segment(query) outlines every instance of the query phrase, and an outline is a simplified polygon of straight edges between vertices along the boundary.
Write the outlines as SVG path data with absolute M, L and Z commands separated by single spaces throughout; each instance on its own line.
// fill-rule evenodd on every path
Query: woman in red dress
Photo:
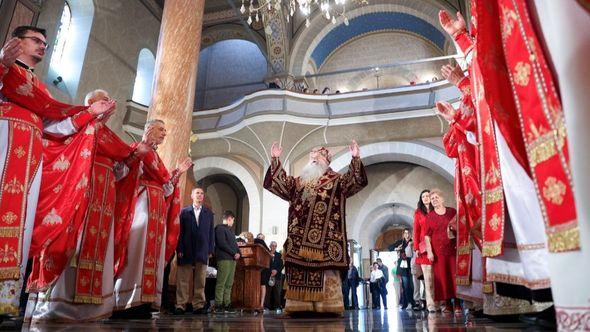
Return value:
M 442 193 L 439 189 L 432 189 L 430 193 L 430 197 L 433 208 L 426 217 L 426 230 L 424 239 L 426 243 L 427 257 L 433 264 L 432 268 L 434 283 L 434 302 L 443 301 L 441 308 L 442 312 L 450 312 L 450 300 L 454 300 L 455 308 L 455 313 L 462 313 L 456 295 L 456 287 L 455 283 L 456 267 L 456 242 L 454 234 L 456 227 L 456 210 L 452 208 L 444 206 L 444 197 Z
M 430 201 L 430 190 L 426 189 L 421 192 L 417 206 L 414 215 L 414 227 L 413 231 L 414 247 L 416 254 L 415 264 L 421 268 L 424 279 L 426 303 L 426 306 L 429 311 L 434 312 L 435 310 L 435 305 L 433 297 L 434 292 L 432 274 L 432 263 L 427 257 L 426 244 L 424 240 L 426 229 L 426 217 L 433 208 Z

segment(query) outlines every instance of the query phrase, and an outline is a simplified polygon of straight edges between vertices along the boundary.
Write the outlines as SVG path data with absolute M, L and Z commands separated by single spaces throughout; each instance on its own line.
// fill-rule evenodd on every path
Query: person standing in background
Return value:
M 218 269 L 215 293 L 215 306 L 212 313 L 236 313 L 231 307 L 231 294 L 236 266 L 236 262 L 241 257 L 234 231 L 230 228 L 234 225 L 235 216 L 232 211 L 226 210 L 222 216 L 223 223 L 215 227 L 215 255 Z

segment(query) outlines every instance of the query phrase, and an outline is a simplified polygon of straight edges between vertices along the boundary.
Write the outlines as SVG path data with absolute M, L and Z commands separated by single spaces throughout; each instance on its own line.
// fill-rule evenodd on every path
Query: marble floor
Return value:
M 198 316 L 189 314 L 179 316 L 156 314 L 149 320 L 119 320 L 111 319 L 94 323 L 72 323 L 68 324 L 40 323 L 30 326 L 24 325 L 21 331 L 139 331 L 143 330 L 156 331 L 188 330 L 203 331 L 326 331 L 332 332 L 347 331 L 524 331 L 541 331 L 536 327 L 530 327 L 519 322 L 507 323 L 498 323 L 485 318 L 476 318 L 443 314 L 429 314 L 421 312 L 402 311 L 390 308 L 389 310 L 368 310 L 346 311 L 342 317 L 332 318 L 290 318 L 284 315 L 272 312 L 257 315 L 250 313 L 246 313 L 211 315 L 202 315 Z M 5 322 L 0 326 L 0 330 L 16 330 L 14 322 Z

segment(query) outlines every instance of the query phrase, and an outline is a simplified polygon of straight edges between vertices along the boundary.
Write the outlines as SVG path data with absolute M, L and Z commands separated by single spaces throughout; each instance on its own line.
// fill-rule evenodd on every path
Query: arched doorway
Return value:
M 214 174 L 205 177 L 199 181 L 199 185 L 204 188 L 206 195 L 206 203 L 209 204 L 215 215 L 214 219 L 215 225 L 222 223 L 222 215 L 224 211 L 229 210 L 236 214 L 235 228 L 236 234 L 248 230 L 249 222 L 249 200 L 246 190 L 240 180 L 235 176 L 228 174 Z

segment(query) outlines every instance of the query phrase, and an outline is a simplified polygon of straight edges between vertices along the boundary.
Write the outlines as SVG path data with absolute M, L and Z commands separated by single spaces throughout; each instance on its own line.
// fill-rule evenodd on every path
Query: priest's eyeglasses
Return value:
M 33 40 L 36 44 L 41 45 L 45 45 L 43 46 L 47 47 L 48 43 L 36 37 L 32 36 L 24 36 L 22 37 L 18 37 L 21 39 L 25 39 L 27 38 Z

